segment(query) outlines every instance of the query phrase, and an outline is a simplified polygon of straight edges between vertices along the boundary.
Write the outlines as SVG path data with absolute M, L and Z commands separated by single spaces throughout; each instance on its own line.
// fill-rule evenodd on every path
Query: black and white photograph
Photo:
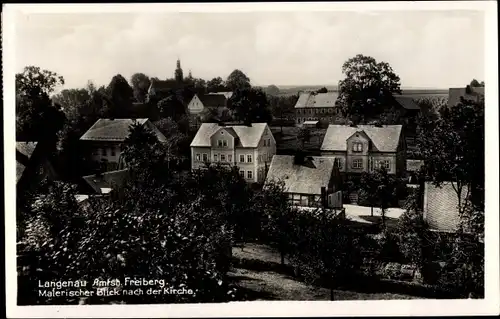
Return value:
M 380 3 L 358 2 L 314 3 L 58 4 L 4 5 L 2 16 L 6 221 L 7 294 L 12 317 L 90 316 L 95 306 L 110 306 L 105 314 L 95 310 L 92 315 L 121 317 L 145 315 L 161 306 L 182 307 L 193 315 L 295 315 L 344 313 L 426 315 L 425 310 L 458 314 L 460 302 L 469 303 L 464 314 L 499 313 L 498 222 L 498 71 L 497 4 L 493 1 L 404 2 Z M 180 312 L 154 310 L 156 314 L 183 316 Z

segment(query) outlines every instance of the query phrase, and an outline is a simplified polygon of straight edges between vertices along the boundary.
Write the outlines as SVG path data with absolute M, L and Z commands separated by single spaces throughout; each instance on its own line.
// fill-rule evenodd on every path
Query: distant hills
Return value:
M 297 86 L 289 85 L 276 85 L 279 89 L 278 95 L 290 95 L 297 94 L 302 91 L 315 91 L 321 88 L 326 87 L 330 91 L 334 92 L 338 90 L 338 85 L 295 85 Z M 416 98 L 427 97 L 441 97 L 446 98 L 448 95 L 448 89 L 428 88 L 420 88 L 402 87 L 402 95 L 411 95 Z M 259 86 L 266 91 L 267 86 Z

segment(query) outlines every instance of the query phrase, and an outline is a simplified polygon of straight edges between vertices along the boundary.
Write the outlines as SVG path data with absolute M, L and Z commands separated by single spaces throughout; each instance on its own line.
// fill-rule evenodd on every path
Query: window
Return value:
M 340 158 L 335 158 L 334 163 L 334 167 L 337 167 L 338 169 L 342 169 L 342 162 Z
M 247 162 L 250 163 L 252 162 L 252 155 L 247 155 Z
M 203 161 L 206 162 L 208 161 L 208 154 L 204 153 L 206 154 L 203 154 Z
M 115 148 L 111 148 L 111 156 L 115 156 L 116 155 L 116 151 Z
M 107 156 L 107 149 L 106 148 L 102 148 L 101 151 L 101 155 L 103 156 Z
M 328 113 L 332 113 L 333 111 L 333 109 L 329 108 L 328 111 Z
M 297 114 L 301 115 L 299 114 L 301 114 L 301 110 L 299 110 L 301 109 L 297 110 Z
M 200 161 L 200 154 L 196 154 L 196 161 Z
M 240 162 L 244 163 L 245 162 L 245 158 L 244 155 L 240 155 Z
M 223 140 L 223 147 L 227 147 L 228 143 L 227 145 L 227 140 Z
M 263 153 L 262 157 L 263 159 L 263 161 L 267 162 L 268 161 L 268 157 L 267 153 Z
M 220 155 L 221 162 L 225 162 L 226 160 L 226 156 L 223 154 Z
M 240 170 L 239 172 L 240 176 L 244 178 L 244 172 L 245 174 L 244 170 Z
M 388 160 L 383 160 L 379 161 L 379 167 L 381 168 L 385 168 L 387 170 L 391 169 L 390 168 L 390 161 Z
M 250 171 L 247 171 L 247 179 L 252 179 L 253 177 L 252 176 L 253 174 L 252 173 L 254 172 Z
M 363 150 L 363 144 L 358 142 L 354 142 L 352 145 L 352 151 L 355 152 L 362 152 Z
M 314 110 L 310 109 L 310 114 L 313 114 L 313 111 Z
M 222 144 L 222 140 L 218 140 L 217 143 L 218 147 L 222 147 L 223 143 Z
M 363 164 L 362 159 L 353 159 L 352 164 L 352 168 L 357 169 L 361 169 L 363 168 Z
M 228 156 L 228 162 L 232 162 L 232 156 L 230 153 Z
M 217 162 L 218 160 L 218 155 L 216 154 L 214 154 L 214 161 Z

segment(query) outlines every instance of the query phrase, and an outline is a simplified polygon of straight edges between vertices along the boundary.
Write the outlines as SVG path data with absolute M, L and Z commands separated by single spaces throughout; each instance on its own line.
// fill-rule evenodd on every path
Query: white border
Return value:
M 7 317 L 39 318 L 46 317 L 125 317 L 224 317 L 247 316 L 362 316 L 427 315 L 472 315 L 499 314 L 499 248 L 498 165 L 498 73 L 497 1 L 470 1 L 410 2 L 401 2 L 287 3 L 246 3 L 160 4 L 43 4 L 36 5 L 10 4 L 4 5 L 2 15 L 4 102 L 5 198 L 12 200 L 6 202 L 5 216 L 6 232 L 6 299 Z M 14 78 L 15 54 L 13 50 L 15 37 L 15 11 L 29 13 L 137 12 L 231 12 L 298 11 L 351 11 L 364 12 L 368 11 L 427 10 L 476 10 L 485 12 L 485 37 L 486 129 L 486 202 L 486 225 L 485 229 L 486 271 L 485 300 L 405 300 L 383 301 L 337 301 L 333 303 L 320 301 L 306 302 L 239 302 L 223 304 L 160 305 L 69 306 L 33 306 L 17 307 L 16 302 L 17 289 L 16 284 L 15 205 L 15 171 L 14 144 L 15 138 L 14 111 L 15 99 Z M 463 45 L 468 45 L 465 39 Z

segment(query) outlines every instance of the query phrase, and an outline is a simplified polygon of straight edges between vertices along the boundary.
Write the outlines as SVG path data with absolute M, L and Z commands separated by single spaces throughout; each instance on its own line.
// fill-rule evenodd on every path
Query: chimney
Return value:
M 327 194 L 326 187 L 323 187 L 322 185 L 321 190 L 321 203 L 322 207 L 326 208 L 328 206 L 327 203 Z
M 301 150 L 299 150 L 295 153 L 294 158 L 294 164 L 296 165 L 300 165 L 304 164 L 305 160 L 305 155 L 303 151 Z

